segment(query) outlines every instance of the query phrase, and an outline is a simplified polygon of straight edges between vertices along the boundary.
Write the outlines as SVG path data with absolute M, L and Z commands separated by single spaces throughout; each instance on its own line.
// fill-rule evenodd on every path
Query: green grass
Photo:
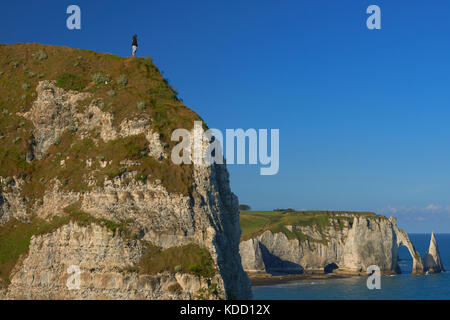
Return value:
M 110 80 L 109 76 L 105 75 L 101 73 L 94 73 L 96 74 L 92 75 L 92 79 L 94 83 L 95 84 L 97 85 L 105 83 L 106 85 Z
M 28 251 L 31 237 L 34 235 L 49 233 L 67 222 L 67 218 L 63 218 L 57 217 L 50 223 L 40 219 L 34 218 L 31 223 L 25 223 L 12 219 L 0 228 L 0 287 L 8 286 L 10 273 L 20 257 Z
M 129 220 L 117 222 L 106 219 L 100 218 L 96 218 L 85 212 L 80 209 L 81 205 L 77 202 L 63 209 L 67 215 L 62 218 L 55 218 L 60 220 L 61 223 L 68 223 L 69 221 L 76 222 L 78 225 L 85 226 L 92 224 L 96 224 L 105 227 L 114 233 L 118 233 L 121 237 L 126 238 L 136 238 L 137 235 L 132 234 L 127 225 L 133 221 Z
M 126 86 L 128 84 L 128 80 L 125 75 L 124 76 L 123 74 L 119 76 L 116 81 L 118 85 L 122 86 Z
M 341 229 L 344 225 L 344 221 L 352 221 L 352 218 L 343 215 L 348 214 L 358 215 L 373 219 L 386 219 L 386 217 L 377 215 L 370 212 L 351 212 L 329 211 L 298 211 L 283 213 L 276 211 L 241 211 L 240 216 L 240 222 L 242 231 L 241 242 L 260 235 L 268 230 L 274 233 L 284 233 L 290 239 L 298 239 L 302 241 L 308 239 L 312 241 L 317 240 L 310 239 L 304 234 L 298 230 L 291 232 L 285 227 L 289 225 L 300 226 L 315 226 L 320 231 L 326 227 L 331 225 L 333 219 Z M 326 235 L 323 235 L 323 241 L 326 241 Z
M 218 297 L 218 284 L 214 282 L 210 282 L 208 285 L 208 288 L 203 288 L 197 291 L 195 297 L 196 300 L 210 300 L 212 296 L 213 297 Z M 231 296 L 229 295 L 228 295 L 229 297 Z
M 200 247 L 194 244 L 188 244 L 188 245 L 163 249 L 157 246 L 147 245 L 146 251 L 139 264 L 138 268 L 140 273 L 145 274 L 156 274 L 162 272 L 175 272 L 176 266 L 179 272 L 194 274 L 202 277 L 209 278 L 213 277 L 216 273 L 213 260 L 208 250 Z
M 90 138 L 79 140 L 73 140 L 74 131 L 68 130 L 57 143 L 49 147 L 49 155 L 40 161 L 30 164 L 20 158 L 19 154 L 9 154 L 12 162 L 23 167 L 23 171 L 27 174 L 27 181 L 22 190 L 23 195 L 31 199 L 41 199 L 48 185 L 40 183 L 43 178 L 47 183 L 55 178 L 67 180 L 66 184 L 62 186 L 62 190 L 83 192 L 92 189 L 86 182 L 86 174 L 91 174 L 96 180 L 96 186 L 102 186 L 106 176 L 110 179 L 125 173 L 125 171 L 138 171 L 137 180 L 144 182 L 159 179 L 169 192 L 188 194 L 191 190 L 193 184 L 192 165 L 172 165 L 170 158 L 159 161 L 147 155 L 148 143 L 143 134 L 110 141 L 105 143 L 101 140 L 95 141 Z M 125 159 L 140 161 L 140 165 L 124 168 L 120 162 Z M 98 161 L 107 161 L 108 165 L 103 169 Z M 86 164 L 87 159 L 92 159 L 92 165 L 89 169 Z M 61 160 L 65 161 L 65 167 L 60 166 Z M 0 144 L 0 155 L 2 149 Z
M 18 259 L 23 253 L 27 251 L 30 242 L 31 236 L 35 234 L 39 229 L 39 225 L 35 224 L 29 224 L 21 223 L 14 219 L 13 219 L 0 228 L 0 278 L 1 280 L 0 287 L 7 286 L 9 283 L 9 276 Z
M 56 80 L 56 86 L 60 87 L 66 90 L 70 90 L 81 91 L 88 85 L 89 81 L 88 79 L 85 79 L 73 74 L 69 73 L 62 73 Z

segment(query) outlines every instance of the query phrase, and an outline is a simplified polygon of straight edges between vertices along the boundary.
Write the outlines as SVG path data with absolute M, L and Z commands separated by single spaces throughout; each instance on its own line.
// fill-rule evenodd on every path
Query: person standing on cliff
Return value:
M 132 57 L 135 58 L 135 54 L 137 50 L 138 46 L 137 40 L 137 36 L 135 33 L 132 38 Z

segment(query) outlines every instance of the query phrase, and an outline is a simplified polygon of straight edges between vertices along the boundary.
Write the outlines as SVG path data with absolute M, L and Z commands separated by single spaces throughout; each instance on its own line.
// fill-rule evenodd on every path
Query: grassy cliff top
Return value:
M 138 171 L 141 180 L 161 180 L 162 184 L 171 192 L 188 194 L 192 185 L 192 167 L 187 165 L 175 166 L 170 162 L 170 158 L 159 161 L 142 154 L 149 144 L 143 136 L 135 136 L 105 143 L 98 136 L 98 132 L 94 132 L 81 141 L 76 133 L 76 125 L 70 130 L 66 130 L 60 139 L 53 144 L 42 160 L 26 161 L 26 155 L 29 150 L 34 127 L 32 123 L 19 114 L 29 111 L 37 97 L 35 89 L 41 80 L 56 80 L 56 86 L 68 90 L 88 93 L 92 96 L 77 107 L 81 112 L 94 103 L 103 111 L 114 116 L 113 125 L 117 128 L 124 119 L 152 118 L 152 129 L 159 134 L 168 155 L 176 142 L 169 141 L 172 131 L 177 128 L 192 129 L 194 120 L 200 120 L 199 116 L 183 104 L 177 92 L 161 74 L 150 57 L 133 59 L 66 47 L 31 44 L 21 44 L 5 45 L 0 44 L 0 177 L 20 177 L 26 180 L 22 194 L 31 200 L 42 198 L 46 183 L 55 178 L 59 179 L 66 190 L 83 191 L 88 188 L 80 178 L 88 172 L 84 164 L 87 159 L 101 159 L 112 163 L 105 168 L 98 166 L 94 169 L 98 184 L 101 185 L 105 177 L 112 178 L 129 170 Z M 120 165 L 120 161 L 126 159 L 139 160 L 141 165 L 127 170 Z M 66 165 L 63 169 L 59 164 L 63 159 L 67 159 Z
M 330 226 L 333 220 L 341 229 L 344 225 L 344 222 L 352 221 L 354 216 L 359 216 L 372 219 L 388 219 L 384 216 L 369 212 L 334 211 L 294 211 L 290 212 L 272 211 L 241 211 L 240 216 L 241 229 L 242 229 L 241 241 L 250 239 L 260 235 L 268 230 L 274 233 L 282 232 L 290 239 L 295 239 L 304 240 L 309 238 L 299 230 L 292 232 L 287 229 L 286 226 L 315 226 L 320 231 L 325 227 Z

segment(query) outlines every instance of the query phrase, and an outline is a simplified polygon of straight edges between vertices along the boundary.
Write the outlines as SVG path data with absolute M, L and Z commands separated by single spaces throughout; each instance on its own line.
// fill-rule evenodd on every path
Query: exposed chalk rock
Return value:
M 443 266 L 438 247 L 434 232 L 432 232 L 429 247 L 424 259 L 424 270 L 425 272 L 434 273 L 438 273 L 444 271 L 445 271 Z
M 265 271 L 265 266 L 263 261 L 260 247 L 258 239 L 249 239 L 249 240 L 241 242 L 240 247 L 240 252 L 243 266 L 245 266 L 247 272 L 261 272 Z
M 208 289 L 208 282 L 201 277 L 188 274 L 166 272 L 153 275 L 143 275 L 136 272 L 126 271 L 132 267 L 136 266 L 143 253 L 142 242 L 135 240 L 125 240 L 105 228 L 95 225 L 82 227 L 72 223 L 64 226 L 52 233 L 34 237 L 31 242 L 29 255 L 24 259 L 23 263 L 15 269 L 6 295 L 6 299 L 158 299 L 193 299 L 199 290 Z M 79 289 L 68 289 L 68 282 L 70 275 L 67 271 L 68 267 L 73 265 L 77 266 L 80 271 L 80 284 Z M 218 290 L 223 290 L 223 283 L 220 275 L 216 275 L 212 281 L 219 283 Z M 178 283 L 180 289 L 176 292 L 171 291 L 169 287 Z
M 274 272 L 272 271 L 297 272 L 301 270 L 316 272 L 324 272 L 328 270 L 338 268 L 338 272 L 345 273 L 364 273 L 370 265 L 378 265 L 383 273 L 392 273 L 401 272 L 398 263 L 398 250 L 399 246 L 407 247 L 413 259 L 413 273 L 418 274 L 423 273 L 423 267 L 420 255 L 414 247 L 407 234 L 397 227 L 395 218 L 388 218 L 380 216 L 375 216 L 371 218 L 354 215 L 352 221 L 341 227 L 336 219 L 332 219 L 330 225 L 319 232 L 316 226 L 295 226 L 296 230 L 301 230 L 303 234 L 307 236 L 307 240 L 290 239 L 283 233 L 274 233 L 267 231 L 252 239 L 240 242 L 240 250 L 244 269 L 249 272 L 259 271 Z M 294 226 L 288 226 L 291 231 Z

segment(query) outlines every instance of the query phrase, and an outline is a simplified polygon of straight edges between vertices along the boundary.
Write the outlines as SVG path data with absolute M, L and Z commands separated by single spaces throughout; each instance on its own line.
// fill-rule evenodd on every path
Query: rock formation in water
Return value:
M 288 273 L 317 272 L 364 273 L 370 265 L 377 265 L 383 273 L 401 273 L 398 263 L 398 248 L 403 245 L 407 247 L 413 259 L 413 273 L 419 274 L 423 272 L 423 267 L 420 255 L 416 250 L 405 231 L 397 227 L 395 217 L 388 218 L 373 214 L 337 213 L 317 214 L 322 219 L 320 223 L 289 225 L 277 225 L 278 231 L 262 230 L 248 240 L 242 239 L 240 249 L 244 269 L 248 272 L 266 272 L 271 273 L 284 272 Z M 295 221 L 297 213 L 289 213 L 285 221 Z
M 445 271 L 443 266 L 438 247 L 434 232 L 432 232 L 429 247 L 424 259 L 424 270 L 425 272 L 434 273 L 438 273 L 444 271 Z
M 192 130 L 193 123 L 200 118 L 184 105 L 168 82 L 148 58 L 126 59 L 107 54 L 99 54 L 91 51 L 33 44 L 0 45 L 0 147 L 0 297 L 11 299 L 211 299 L 237 298 L 246 299 L 251 297 L 250 283 L 242 267 L 239 252 L 240 227 L 237 197 L 230 191 L 228 171 L 224 165 L 174 165 L 170 159 L 171 150 L 177 143 L 170 140 L 172 131 L 177 128 Z

